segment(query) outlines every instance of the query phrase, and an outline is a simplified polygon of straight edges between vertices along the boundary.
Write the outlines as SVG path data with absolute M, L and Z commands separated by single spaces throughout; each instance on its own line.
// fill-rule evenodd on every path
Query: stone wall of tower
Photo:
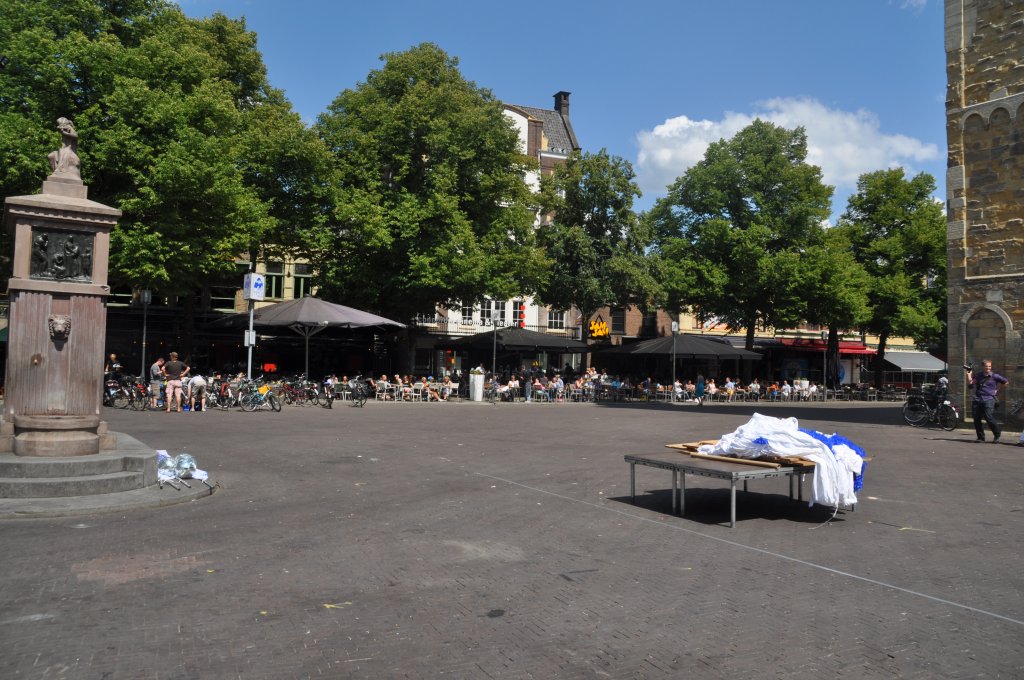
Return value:
M 1024 429 L 1024 283 L 1024 3 L 1014 0 L 945 0 L 945 42 L 948 82 L 946 104 L 948 153 L 947 174 L 949 363 L 954 367 L 962 360 L 978 363 L 984 358 L 992 359 L 995 370 L 1010 379 L 1010 387 L 1002 397 L 998 416 L 1012 432 Z M 952 392 L 959 395 L 969 417 L 970 410 L 962 371 L 951 371 Z

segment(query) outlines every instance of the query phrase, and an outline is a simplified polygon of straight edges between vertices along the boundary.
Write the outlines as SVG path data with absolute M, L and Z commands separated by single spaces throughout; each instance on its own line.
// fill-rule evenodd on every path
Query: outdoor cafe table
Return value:
M 669 470 L 672 472 L 672 494 L 673 512 L 682 517 L 685 513 L 685 480 L 686 474 L 697 476 L 728 480 L 730 484 L 730 527 L 734 528 L 736 521 L 736 485 L 738 481 L 743 481 L 743 490 L 747 491 L 747 484 L 749 480 L 779 477 L 789 477 L 789 497 L 793 500 L 794 490 L 794 481 L 797 480 L 798 499 L 802 500 L 802 484 L 807 473 L 814 471 L 812 466 L 795 466 L 766 467 L 691 456 L 675 451 L 645 455 L 625 455 L 625 461 L 630 464 L 630 484 L 631 500 L 635 505 L 635 470 L 637 465 Z

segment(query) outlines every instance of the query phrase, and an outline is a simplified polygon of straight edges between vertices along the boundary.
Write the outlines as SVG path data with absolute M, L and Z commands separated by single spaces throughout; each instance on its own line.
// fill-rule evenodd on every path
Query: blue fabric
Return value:
M 801 431 L 826 444 L 831 450 L 834 446 L 842 444 L 847 446 L 863 459 L 862 469 L 860 474 L 854 476 L 854 491 L 857 492 L 863 488 L 863 477 L 868 465 L 866 458 L 866 452 L 858 445 L 846 438 L 836 433 L 828 435 L 817 431 L 799 428 Z

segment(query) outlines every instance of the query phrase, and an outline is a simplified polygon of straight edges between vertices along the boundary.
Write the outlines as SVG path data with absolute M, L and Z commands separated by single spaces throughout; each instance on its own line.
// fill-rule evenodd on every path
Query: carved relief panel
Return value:
M 91 283 L 93 279 L 94 234 L 46 228 L 33 226 L 31 232 L 31 251 L 30 278 L 35 279 Z

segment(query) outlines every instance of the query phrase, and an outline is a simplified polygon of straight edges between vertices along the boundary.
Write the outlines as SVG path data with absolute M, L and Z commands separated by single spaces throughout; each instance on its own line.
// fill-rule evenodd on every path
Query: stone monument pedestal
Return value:
M 9 332 L 4 417 L 0 432 L 0 453 L 12 452 L 18 456 L 84 456 L 117 446 L 101 419 L 106 312 L 109 235 L 121 214 L 120 210 L 88 200 L 87 189 L 75 172 L 48 176 L 41 194 L 5 198 L 5 222 L 15 241 L 13 274 L 9 282 Z

